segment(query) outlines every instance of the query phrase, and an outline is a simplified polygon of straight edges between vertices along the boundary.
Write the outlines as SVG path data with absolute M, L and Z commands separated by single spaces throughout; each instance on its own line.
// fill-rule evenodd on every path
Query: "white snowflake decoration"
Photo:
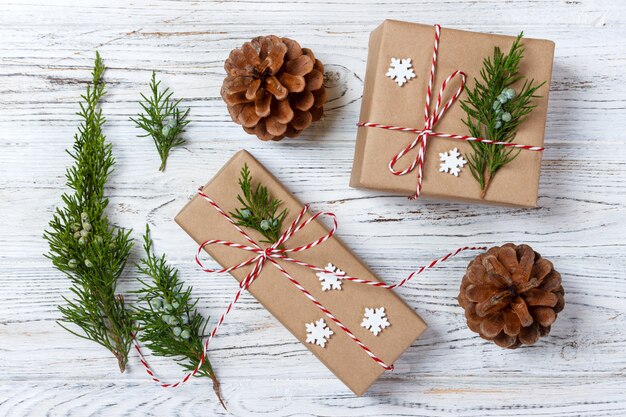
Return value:
M 323 317 L 317 321 L 310 323 L 305 323 L 306 327 L 307 335 L 306 342 L 319 345 L 324 348 L 327 341 L 334 332 L 327 327 Z
M 396 82 L 399 86 L 403 86 L 408 80 L 417 77 L 413 71 L 412 67 L 411 58 L 398 59 L 396 58 L 391 58 L 391 63 L 386 76 L 389 77 Z
M 458 151 L 459 149 L 455 148 L 447 152 L 441 153 L 439 155 L 442 162 L 440 165 L 440 172 L 449 173 L 453 175 L 458 177 L 461 170 L 467 162 Z
M 320 281 L 322 286 L 322 290 L 325 291 L 332 289 L 335 290 L 341 290 L 342 281 L 336 274 L 344 275 L 345 273 L 341 270 L 336 267 L 331 263 L 328 264 L 325 268 L 326 271 L 331 272 L 329 273 L 320 271 L 316 274 Z
M 365 308 L 365 312 L 363 320 L 361 326 L 369 330 L 376 336 L 385 328 L 391 326 L 386 316 L 385 310 L 384 306 L 379 308 Z

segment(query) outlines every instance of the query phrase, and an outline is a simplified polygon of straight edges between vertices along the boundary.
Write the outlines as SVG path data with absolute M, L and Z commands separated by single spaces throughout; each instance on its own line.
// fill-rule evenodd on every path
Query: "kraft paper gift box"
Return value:
M 366 354 L 357 344 L 310 301 L 276 268 L 267 262 L 257 280 L 249 288 L 249 292 L 355 394 L 362 395 L 385 370 Z M 277 261 L 295 278 L 375 354 L 387 364 L 392 364 L 416 339 L 427 326 L 414 311 L 391 290 L 344 281 L 340 290 L 323 291 L 315 270 L 281 261 Z M 241 207 L 236 198 L 240 191 L 238 183 L 241 169 L 246 163 L 250 170 L 254 187 L 259 183 L 265 185 L 272 196 L 282 201 L 281 208 L 288 208 L 288 214 L 283 224 L 283 229 L 287 228 L 300 212 L 303 206 L 288 190 L 249 153 L 242 150 L 235 154 L 203 188 L 203 192 L 212 199 L 227 213 Z M 176 216 L 176 222 L 199 244 L 209 239 L 220 239 L 247 245 L 245 238 L 201 196 L 195 196 Z M 306 251 L 289 254 L 293 258 L 324 268 L 329 262 L 350 276 L 377 281 L 381 281 L 335 235 L 327 241 Z M 232 266 L 251 258 L 254 254 L 231 247 L 212 245 L 205 248 L 209 255 L 224 268 Z M 326 234 L 328 229 L 316 220 L 291 237 L 283 246 L 291 248 L 306 244 Z M 384 307 L 390 326 L 385 328 L 376 336 L 361 325 L 365 309 Z M 327 325 L 334 333 L 323 347 L 306 342 L 307 334 L 305 324 L 314 322 L 323 317 Z M 252 266 L 230 272 L 241 283 Z M 245 229 L 257 243 L 264 239 L 258 232 Z M 225 321 L 237 320 L 236 308 Z M 267 367 L 278 367 L 280 363 L 268 363 Z M 312 215 L 306 214 L 304 221 Z
M 434 26 L 390 20 L 386 20 L 371 33 L 360 117 L 360 121 L 421 129 L 424 125 L 424 109 L 435 36 Z M 520 150 L 517 158 L 499 170 L 488 188 L 485 198 L 480 198 L 480 187 L 466 164 L 458 177 L 439 171 L 440 163 L 439 154 L 457 148 L 463 156 L 471 152 L 471 144 L 458 140 L 430 136 L 426 148 L 421 197 L 529 207 L 536 207 L 542 152 Z M 417 182 L 416 170 L 403 176 L 393 175 L 388 168 L 389 161 L 416 138 L 416 133 L 385 130 L 376 128 L 358 127 L 353 168 L 350 183 L 351 187 L 383 190 L 404 195 L 415 194 Z M 474 87 L 474 77 L 479 79 L 484 57 L 492 57 L 496 45 L 506 54 L 516 37 L 479 33 L 443 28 L 441 32 L 431 107 L 432 111 L 441 83 L 457 69 L 467 74 L 466 90 Z M 526 49 L 520 67 L 520 75 L 544 84 L 536 93 L 543 97 L 532 99 L 536 107 L 519 128 L 513 142 L 533 146 L 543 146 L 554 50 L 554 42 L 547 40 L 523 38 L 522 42 Z M 431 130 L 438 132 L 462 135 L 470 135 L 462 119 L 467 118 L 459 103 L 467 97 L 465 91 Z M 411 58 L 416 77 L 409 80 L 401 87 L 386 75 L 392 58 L 400 59 Z M 417 152 L 416 148 L 397 163 L 396 169 L 400 170 L 409 166 Z M 454 93 L 460 83 L 453 81 L 442 98 L 445 103 Z

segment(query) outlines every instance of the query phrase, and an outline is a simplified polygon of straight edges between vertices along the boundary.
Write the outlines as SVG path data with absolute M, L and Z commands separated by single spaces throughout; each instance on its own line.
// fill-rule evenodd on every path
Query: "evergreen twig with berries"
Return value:
M 143 137 L 151 136 L 160 156 L 161 163 L 158 171 L 164 171 L 170 150 L 174 147 L 183 145 L 185 141 L 181 136 L 189 122 L 187 119 L 190 109 L 182 111 L 178 107 L 182 100 L 172 100 L 173 93 L 167 88 L 160 90 L 161 81 L 157 81 L 155 71 L 153 71 L 149 86 L 151 94 L 148 97 L 142 93 L 141 96 L 144 101 L 139 103 L 145 112 L 138 114 L 136 118 L 129 118 L 135 123 L 137 128 L 143 129 L 146 133 L 138 136 Z
M 115 293 L 117 284 L 127 262 L 132 245 L 129 231 L 110 225 L 105 212 L 109 201 L 104 195 L 104 187 L 113 169 L 114 161 L 111 144 L 107 142 L 102 130 L 105 123 L 99 104 L 105 93 L 105 85 L 102 79 L 105 68 L 97 52 L 90 86 L 87 86 L 78 114 L 82 120 L 74 139 L 73 150 L 68 151 L 75 164 L 66 170 L 67 186 L 73 191 L 62 194 L 63 206 L 56 209 L 48 229 L 44 233 L 44 239 L 48 241 L 50 251 L 46 255 L 57 269 L 65 274 L 71 281 L 72 298 L 64 297 L 66 304 L 58 307 L 64 319 L 59 324 L 65 329 L 77 336 L 94 341 L 108 349 L 116 357 L 121 373 L 125 370 L 132 341 L 133 321 L 122 296 Z M 71 329 L 66 323 L 71 323 L 79 327 L 82 332 Z
M 271 243 L 275 243 L 280 237 L 283 222 L 287 214 L 287 209 L 279 210 L 282 201 L 272 197 L 265 186 L 258 184 L 254 188 L 252 185 L 252 178 L 247 163 L 241 170 L 239 182 L 242 193 L 236 197 L 243 206 L 230 213 L 237 225 L 251 228 L 261 233 L 266 239 L 262 242 Z
M 184 287 L 178 276 L 178 271 L 167 263 L 165 255 L 157 257 L 153 252 L 149 226 L 147 224 L 144 239 L 145 258 L 137 265 L 138 272 L 147 278 L 138 278 L 143 287 L 135 293 L 139 294 L 136 310 L 139 332 L 138 338 L 157 356 L 172 357 L 188 372 L 192 372 L 204 356 L 203 339 L 208 321 L 196 309 L 198 300 L 192 298 L 192 287 Z M 223 407 L 226 408 L 221 394 L 220 385 L 209 359 L 205 357 L 196 375 L 211 378 L 213 385 L 213 389 Z
M 499 47 L 495 47 L 493 57 L 488 57 L 483 60 L 483 67 L 480 72 L 481 80 L 474 78 L 475 84 L 473 90 L 467 89 L 467 99 L 460 103 L 467 116 L 464 121 L 472 136 L 492 140 L 496 142 L 513 142 L 517 129 L 536 106 L 531 103 L 532 99 L 541 97 L 534 93 L 546 83 L 536 84 L 534 80 L 525 80 L 518 92 L 510 86 L 526 78 L 519 74 L 520 61 L 522 60 L 525 48 L 521 41 L 523 33 L 517 36 L 506 56 Z M 481 186 L 481 198 L 485 197 L 487 190 L 497 171 L 517 157 L 519 150 L 502 146 L 478 142 L 469 142 L 473 149 L 473 153 L 467 156 L 471 173 Z

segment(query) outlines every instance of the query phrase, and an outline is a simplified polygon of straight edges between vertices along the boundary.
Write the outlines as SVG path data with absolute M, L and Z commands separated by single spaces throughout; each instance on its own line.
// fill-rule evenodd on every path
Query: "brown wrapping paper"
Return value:
M 434 26 L 386 20 L 370 36 L 368 56 L 360 120 L 405 127 L 420 128 L 424 126 L 424 108 L 434 40 Z M 457 140 L 431 137 L 427 145 L 421 196 L 428 197 L 530 207 L 536 207 L 542 152 L 522 150 L 516 159 L 498 171 L 489 187 L 484 200 L 480 200 L 480 187 L 466 164 L 459 177 L 439 172 L 439 153 L 446 152 L 456 147 L 463 155 L 471 152 L 471 144 Z M 353 169 L 350 183 L 352 187 L 385 190 L 411 196 L 415 191 L 417 180 L 416 170 L 404 176 L 395 176 L 387 169 L 391 158 L 415 139 L 414 133 L 359 127 Z M 482 67 L 484 58 L 493 55 L 493 48 L 498 45 L 506 54 L 515 37 L 478 33 L 442 28 L 434 87 L 431 102 L 431 112 L 442 81 L 458 68 L 467 74 L 467 88 L 472 89 Z M 553 41 L 523 38 L 526 48 L 519 73 L 539 83 L 546 82 L 536 93 L 542 97 L 533 100 L 537 106 L 519 128 L 514 142 L 534 146 L 543 146 L 554 49 Z M 466 117 L 459 103 L 467 97 L 464 92 L 432 130 L 438 132 L 456 134 L 470 134 L 461 120 Z M 400 87 L 391 79 L 385 76 L 392 58 L 411 58 L 416 77 Z M 417 153 L 417 147 L 396 164 L 396 169 L 401 170 L 408 166 Z M 447 87 L 443 100 L 447 101 L 458 87 L 458 79 Z
M 249 292 L 326 366 L 357 395 L 362 395 L 383 372 L 383 368 L 372 360 L 369 356 L 274 267 L 268 263 L 257 280 L 249 287 Z M 388 364 L 392 364 L 415 340 L 427 327 L 414 311 L 392 291 L 344 281 L 341 290 L 322 291 L 320 281 L 313 270 L 281 261 L 282 266 L 379 357 Z M 284 229 L 293 221 L 303 205 L 269 172 L 247 152 L 243 150 L 235 154 L 202 190 L 228 213 L 239 207 L 236 197 L 240 191 L 237 179 L 245 162 L 250 169 L 254 184 L 261 183 L 267 186 L 271 194 L 282 201 L 289 214 L 283 224 Z M 243 244 L 247 243 L 234 227 L 201 197 L 196 196 L 176 215 L 176 222 L 198 243 L 211 239 L 221 239 Z M 292 254 L 292 257 L 323 268 L 330 262 L 349 275 L 370 280 L 380 280 L 348 249 L 335 236 L 328 241 L 309 250 Z M 222 267 L 232 266 L 252 257 L 248 251 L 214 245 L 205 249 Z M 365 307 L 384 307 L 391 325 L 375 336 L 361 325 Z M 334 333 L 324 348 L 306 342 L 306 324 L 323 318 Z M 327 229 L 315 220 L 286 242 L 285 247 L 294 247 L 309 243 L 327 233 Z M 251 266 L 231 272 L 235 279 L 241 281 L 249 271 Z M 255 241 L 262 240 L 261 234 L 253 230 L 246 230 Z M 236 312 L 226 320 L 237 320 Z M 281 366 L 278 362 L 266 366 Z M 308 213 L 303 220 L 310 218 Z

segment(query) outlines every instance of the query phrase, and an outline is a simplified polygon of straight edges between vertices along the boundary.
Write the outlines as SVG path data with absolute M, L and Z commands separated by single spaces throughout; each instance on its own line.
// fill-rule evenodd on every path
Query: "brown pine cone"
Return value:
M 564 307 L 564 290 L 561 284 L 561 276 L 553 267 L 551 262 L 543 258 L 529 246 L 523 244 L 518 246 L 509 243 L 499 247 L 492 247 L 486 253 L 479 255 L 469 264 L 465 275 L 462 280 L 458 301 L 464 309 L 468 327 L 485 339 L 490 340 L 502 347 L 513 349 L 523 345 L 532 345 L 542 336 L 547 335 L 558 314 Z
M 243 126 L 244 130 L 262 140 L 280 140 L 285 137 L 296 137 L 313 122 L 319 120 L 323 114 L 323 106 L 326 101 L 326 91 L 323 84 L 324 70 L 323 64 L 315 58 L 311 50 L 302 47 L 294 40 L 271 35 L 257 37 L 243 44 L 241 48 L 232 50 L 224 65 L 227 75 L 222 86 L 221 93 L 233 121 Z

